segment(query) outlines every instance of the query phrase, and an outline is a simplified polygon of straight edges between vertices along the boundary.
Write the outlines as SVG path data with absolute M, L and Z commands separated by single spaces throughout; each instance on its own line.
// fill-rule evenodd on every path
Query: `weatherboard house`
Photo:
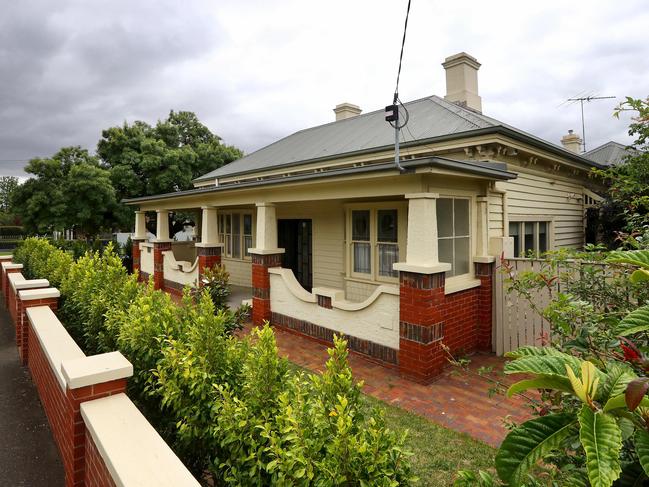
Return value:
M 464 52 L 445 59 L 447 96 L 432 96 L 405 103 L 410 118 L 406 129 L 402 131 L 400 171 L 394 162 L 394 129 L 385 121 L 384 109 L 364 114 L 357 106 L 345 103 L 335 107 L 335 122 L 302 130 L 197 179 L 192 190 L 131 199 L 127 203 L 137 207 L 133 263 L 143 279 L 153 278 L 156 287 L 176 294 L 185 284 L 196 284 L 204 268 L 220 263 L 230 272 L 232 284 L 251 288 L 253 323 L 268 321 L 273 325 L 329 343 L 336 332 L 347 336 L 351 349 L 423 383 L 434 379 L 446 362 L 442 343 L 455 353 L 492 349 L 493 282 L 499 256 L 514 257 L 561 247 L 578 247 L 584 244 L 584 211 L 599 197 L 590 190 L 589 170 L 601 165 L 579 154 L 580 140 L 576 134 L 567 134 L 560 147 L 482 114 L 477 78 L 479 62 Z M 168 213 L 174 211 L 196 211 L 199 215 L 198 242 L 176 242 L 169 238 Z M 157 238 L 147 241 L 145 217 L 157 213 Z

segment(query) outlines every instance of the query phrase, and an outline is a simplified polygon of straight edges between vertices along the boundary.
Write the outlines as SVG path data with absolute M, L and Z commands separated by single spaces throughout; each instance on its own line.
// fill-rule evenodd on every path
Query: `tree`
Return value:
M 17 177 L 9 176 L 0 177 L 0 211 L 6 213 L 11 213 L 11 199 L 12 195 L 15 190 L 19 185 L 19 181 Z
M 16 189 L 19 185 L 19 181 L 17 177 L 9 176 L 0 177 L 0 224 L 5 225 L 11 225 L 16 223 L 16 218 L 13 212 L 12 201 L 12 197 Z
M 24 170 L 34 176 L 15 190 L 12 200 L 15 209 L 22 219 L 24 225 L 28 231 L 38 233 L 75 228 L 88 237 L 96 235 L 101 229 L 108 229 L 113 226 L 117 207 L 116 192 L 112 185 L 109 171 L 101 167 L 98 159 L 79 147 L 67 147 L 60 150 L 49 159 L 37 158 L 31 160 Z
M 119 198 L 135 197 L 186 190 L 192 188 L 192 180 L 197 177 L 241 157 L 242 153 L 238 148 L 221 144 L 221 139 L 200 122 L 194 113 L 185 111 L 176 112 L 171 111 L 167 119 L 158 122 L 154 128 L 144 122 L 137 121 L 130 125 L 126 123 L 121 127 L 113 127 L 103 131 L 102 138 L 97 145 L 97 153 L 106 168 L 110 171 L 111 179 Z
M 596 170 L 595 173 L 606 181 L 609 186 L 603 206 L 607 230 L 618 230 L 633 235 L 643 235 L 649 231 L 649 98 L 644 100 L 627 97 L 626 101 L 620 104 L 614 115 L 618 117 L 622 111 L 632 111 L 636 113 L 629 127 L 629 135 L 636 137 L 630 154 L 621 164 L 602 170 Z

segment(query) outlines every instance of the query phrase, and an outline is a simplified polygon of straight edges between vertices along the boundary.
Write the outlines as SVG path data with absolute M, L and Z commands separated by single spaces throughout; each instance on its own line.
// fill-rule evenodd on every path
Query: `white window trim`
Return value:
M 383 202 L 353 203 L 345 205 L 346 219 L 346 229 L 345 233 L 346 279 L 368 283 L 398 283 L 398 277 L 388 277 L 379 275 L 378 243 L 377 226 L 377 220 L 378 210 L 394 209 L 397 210 L 397 243 L 399 250 L 399 261 L 405 257 L 407 233 L 407 203 L 403 201 L 387 201 Z M 371 274 L 366 274 L 353 272 L 353 259 L 352 222 L 352 210 L 366 210 L 370 212 L 370 236 L 371 258 Z
M 509 224 L 514 223 L 536 223 L 543 222 L 547 223 L 547 230 L 548 236 L 547 249 L 548 251 L 555 250 L 555 232 L 554 223 L 555 219 L 553 216 L 535 215 L 521 215 L 523 214 L 513 215 L 509 215 L 507 230 L 507 236 L 510 237 L 509 230 Z M 519 238 L 519 247 L 518 251 L 519 255 L 517 258 L 525 258 L 520 256 L 523 254 L 524 248 L 524 238 Z M 534 242 L 535 248 L 539 248 L 538 229 L 538 225 L 535 225 L 534 238 Z
M 222 257 L 225 260 L 246 262 L 250 262 L 252 259 L 251 255 L 246 256 L 245 254 L 247 250 L 244 237 L 244 215 L 251 215 L 251 235 L 252 247 L 254 247 L 255 241 L 255 228 L 256 220 L 255 211 L 248 209 L 243 209 L 221 210 L 219 209 L 217 213 L 219 242 L 223 244 Z M 241 257 L 233 257 L 230 255 L 226 255 L 227 247 L 225 243 L 225 228 L 220 223 L 221 216 L 225 219 L 226 214 L 232 218 L 233 215 L 239 215 L 240 221 L 240 232 L 239 236 L 240 242 Z

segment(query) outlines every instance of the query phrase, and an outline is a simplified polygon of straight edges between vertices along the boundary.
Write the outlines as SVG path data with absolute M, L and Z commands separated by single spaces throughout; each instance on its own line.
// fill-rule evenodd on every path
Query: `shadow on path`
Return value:
M 0 484 L 4 486 L 49 487 L 64 486 L 64 474 L 63 467 L 35 386 L 26 367 L 21 367 L 15 341 L 14 326 L 5 308 L 1 306 L 0 311 Z

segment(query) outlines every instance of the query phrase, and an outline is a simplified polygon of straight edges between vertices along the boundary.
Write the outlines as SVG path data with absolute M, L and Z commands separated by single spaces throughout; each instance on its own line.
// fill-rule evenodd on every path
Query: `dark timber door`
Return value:
M 309 219 L 280 219 L 278 222 L 278 241 L 279 247 L 286 249 L 283 255 L 282 266 L 285 268 L 290 268 L 293 272 L 297 280 L 306 290 L 311 291 L 312 287 L 312 221 Z

